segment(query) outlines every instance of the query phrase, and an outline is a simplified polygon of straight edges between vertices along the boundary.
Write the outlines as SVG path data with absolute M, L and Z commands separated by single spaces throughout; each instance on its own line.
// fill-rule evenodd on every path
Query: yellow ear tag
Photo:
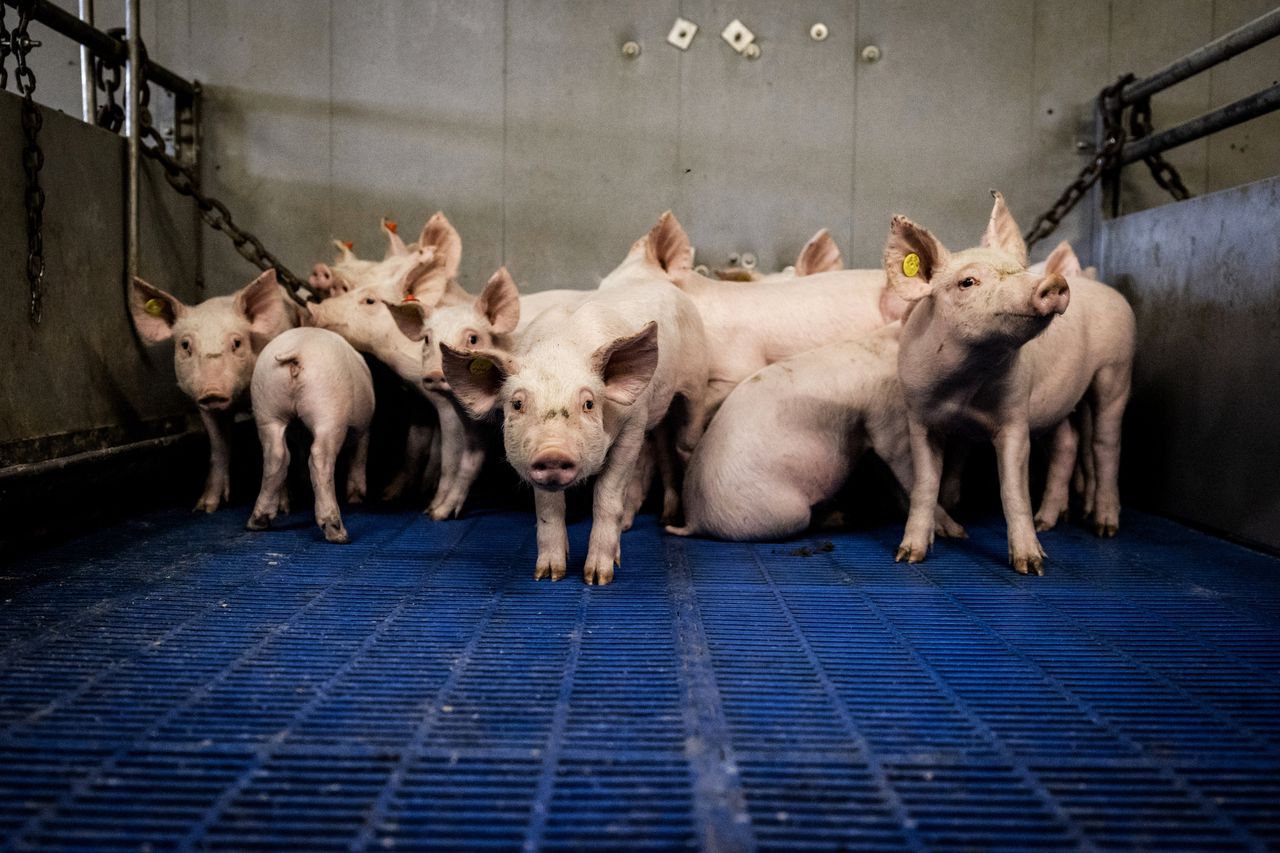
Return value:
M 907 254 L 903 259 L 901 266 L 904 274 L 909 277 L 915 277 L 918 273 L 920 269 L 920 259 L 918 254 L 913 252 Z
M 144 305 L 144 309 L 149 315 L 156 316 L 160 316 L 165 313 L 166 306 L 163 300 L 156 298 L 150 298 Z
M 493 362 L 485 358 L 476 358 L 471 361 L 469 369 L 471 374 L 475 376 L 482 376 L 487 374 L 493 367 Z

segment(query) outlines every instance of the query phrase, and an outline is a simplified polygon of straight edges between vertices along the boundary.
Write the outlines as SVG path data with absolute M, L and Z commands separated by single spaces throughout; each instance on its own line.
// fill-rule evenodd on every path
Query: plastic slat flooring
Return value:
M 624 564 L 610 588 L 535 581 L 532 516 L 485 512 L 434 525 L 415 512 L 348 511 L 351 546 L 327 546 L 303 513 L 267 534 L 242 531 L 243 510 L 205 516 L 159 511 L 10 562 L 0 581 L 0 838 L 5 849 L 577 849 L 838 850 L 1280 849 L 1280 561 L 1132 511 L 1118 540 L 1101 541 L 1070 525 L 1042 537 L 1051 557 L 1045 578 L 1021 578 L 1006 568 L 1002 522 L 971 525 L 969 542 L 942 542 L 922 566 L 893 564 L 897 525 L 781 544 L 733 544 L 666 537 L 649 516 L 624 538 Z M 588 523 L 571 526 L 572 553 L 581 566 Z

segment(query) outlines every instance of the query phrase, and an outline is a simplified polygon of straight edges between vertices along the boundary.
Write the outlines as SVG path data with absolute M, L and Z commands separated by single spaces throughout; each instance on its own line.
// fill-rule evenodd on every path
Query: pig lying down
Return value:
M 509 463 L 534 487 L 538 553 L 534 578 L 560 579 L 566 574 L 568 555 L 564 491 L 595 476 L 592 528 L 584 570 L 586 583 L 609 584 L 621 559 L 620 539 L 627 495 L 647 434 L 662 425 L 675 410 L 683 415 L 678 425 L 668 423 L 680 452 L 687 454 L 699 438 L 702 420 L 701 403 L 706 384 L 706 353 L 701 320 L 693 303 L 672 285 L 655 249 L 655 234 L 661 226 L 634 246 L 624 263 L 578 306 L 550 308 L 534 319 L 519 337 L 510 353 L 493 350 L 460 351 L 442 346 L 443 372 L 456 397 L 474 418 L 484 417 L 497 408 L 503 415 L 503 435 Z M 672 407 L 677 397 L 683 398 L 684 406 Z
M 212 513 L 230 496 L 230 444 L 233 408 L 239 403 L 249 385 L 257 356 L 275 336 L 301 323 L 301 312 L 277 282 L 275 270 L 269 270 L 232 295 L 211 298 L 190 307 L 177 298 L 135 277 L 128 300 L 133 321 L 142 340 L 152 345 L 173 339 L 175 371 L 179 387 L 196 402 L 210 441 L 210 464 L 205 488 L 194 509 Z
M 794 265 L 774 274 L 762 274 L 757 269 L 740 266 L 716 269 L 713 277 L 723 281 L 738 281 L 742 282 L 767 280 L 772 281 L 802 277 L 819 273 L 844 269 L 843 259 L 840 250 L 828 230 L 824 228 L 817 232 L 802 248 Z
M 911 489 L 912 481 L 906 410 L 897 376 L 899 324 L 895 323 L 852 341 L 829 345 L 774 364 L 757 372 L 729 395 L 694 452 L 684 482 L 685 527 L 667 527 L 675 535 L 704 535 L 733 541 L 784 538 L 804 531 L 810 524 L 812 507 L 835 496 L 866 449 L 872 449 L 886 462 L 905 493 Z M 936 531 L 943 536 L 964 536 L 964 531 L 940 506 L 936 510 Z
M 1009 558 L 1016 572 L 1042 574 L 1045 554 L 1037 538 L 1031 509 L 1027 470 L 1031 434 L 1054 433 L 1055 446 L 1070 432 L 1068 418 L 1087 394 L 1093 421 L 1091 448 L 1097 483 L 1093 511 L 1094 530 L 1101 536 L 1115 535 L 1119 521 L 1118 474 L 1121 420 L 1129 394 L 1134 350 L 1134 315 L 1122 296 L 1106 285 L 1083 278 L 1066 279 L 1054 272 L 1041 276 L 1028 272 L 1026 246 L 999 193 L 980 247 L 951 254 L 930 232 L 901 216 L 894 218 L 883 259 L 890 283 L 901 298 L 916 303 L 904 323 L 899 356 L 899 374 L 907 407 L 914 477 L 909 518 L 896 558 L 916 562 L 924 559 L 932 543 L 945 441 L 951 435 L 993 440 L 997 451 L 1001 496 L 1008 529 Z
M 247 527 L 252 530 L 266 529 L 280 510 L 290 458 L 284 430 L 293 420 L 301 420 L 313 436 L 309 460 L 310 476 L 315 495 L 315 518 L 327 541 L 340 544 L 350 541 L 338 508 L 334 483 L 334 465 L 339 451 L 350 437 L 354 447 L 348 473 L 346 494 L 349 502 L 357 503 L 365 499 L 369 425 L 375 408 L 371 374 L 362 357 L 336 333 L 316 328 L 299 328 L 284 332 L 265 347 L 253 371 L 251 393 L 254 415 L 263 451 L 263 474 L 261 488 Z

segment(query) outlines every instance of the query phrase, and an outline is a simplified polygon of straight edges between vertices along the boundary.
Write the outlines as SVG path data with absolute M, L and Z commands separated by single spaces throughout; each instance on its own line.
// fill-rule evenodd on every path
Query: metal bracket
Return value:
M 681 17 L 677 17 L 667 37 L 667 42 L 682 51 L 688 49 L 699 28 L 697 24 Z
M 739 20 L 735 18 L 721 33 L 722 38 L 739 54 L 746 54 L 750 45 L 755 42 L 755 34 Z

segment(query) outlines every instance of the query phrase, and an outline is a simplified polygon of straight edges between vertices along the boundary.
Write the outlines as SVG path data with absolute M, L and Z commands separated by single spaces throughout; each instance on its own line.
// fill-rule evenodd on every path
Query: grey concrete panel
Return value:
M 135 337 L 125 302 L 123 188 L 124 140 L 56 112 L 47 110 L 41 141 L 47 158 L 40 179 L 47 195 L 43 233 L 47 266 L 43 323 L 35 327 L 27 318 L 26 239 L 18 124 L 19 98 L 4 93 L 0 98 L 0 196 L 7 200 L 0 208 L 0 301 L 5 305 L 0 336 L 0 388 L 4 388 L 4 403 L 0 410 L 0 444 L 110 426 L 125 426 L 185 412 L 191 405 L 174 385 L 171 349 L 146 350 Z M 142 274 L 155 284 L 189 301 L 201 298 L 195 286 L 194 221 L 187 203 L 169 191 L 158 171 L 146 164 L 142 189 Z
M 1207 140 L 1208 154 L 1206 190 L 1213 191 L 1280 174 L 1280 111 L 1215 134 Z M 1280 39 L 1274 39 L 1216 67 L 1210 73 L 1211 101 L 1214 108 L 1231 102 L 1280 82 Z M 1275 8 L 1275 0 L 1217 0 L 1214 7 L 1214 37 L 1234 29 Z
M 360 255 L 380 257 L 386 245 L 378 226 L 381 215 L 390 216 L 400 224 L 403 238 L 413 240 L 430 214 L 442 209 L 463 235 L 463 282 L 477 290 L 502 262 L 503 97 L 504 3 L 500 0 L 446 0 L 428 3 L 401 0 L 366 5 L 361 15 L 339 15 L 333 20 L 332 175 L 330 186 L 333 236 L 355 241 Z
M 678 52 L 664 41 L 680 5 L 672 0 L 639 4 L 549 2 L 508 4 L 506 161 L 503 196 L 506 261 L 517 281 L 534 291 L 554 287 L 592 287 L 621 261 L 630 247 L 677 199 L 675 171 L 679 111 Z M 642 54 L 632 61 L 621 56 L 621 45 L 632 38 L 641 42 Z
M 820 228 L 828 227 L 843 251 L 850 245 L 853 209 L 855 17 L 853 4 L 811 0 L 782 4 L 758 0 L 727 2 L 720 0 L 684 0 L 682 14 L 702 27 L 692 47 L 681 56 L 680 99 L 679 203 L 676 211 L 690 233 L 701 262 L 724 267 L 731 252 L 751 251 L 758 257 L 761 269 L 772 270 L 793 263 L 804 242 Z M 737 17 L 754 33 L 762 54 L 754 61 L 737 54 L 720 36 L 722 29 Z M 810 26 L 825 23 L 830 35 L 821 43 L 810 38 Z M 677 54 L 663 45 L 664 58 Z
M 256 233 L 295 273 L 304 274 L 312 261 L 329 255 L 331 188 L 330 130 L 330 34 L 329 5 L 303 1 L 263 3 L 244 0 L 193 4 L 191 22 L 192 40 L 190 68 L 204 83 L 204 190 L 222 199 L 232 209 L 238 224 Z M 211 293 L 227 293 L 252 279 L 255 272 L 220 234 L 205 239 L 205 275 Z
M 1141 78 L 1163 67 L 1213 38 L 1213 0 L 1127 0 L 1112 3 L 1110 42 L 1111 79 L 1131 71 Z M 1173 126 L 1203 113 L 1209 108 L 1210 81 L 1208 75 L 1198 75 L 1152 97 L 1153 124 L 1157 130 Z M 1172 198 L 1156 184 L 1145 165 L 1141 163 L 1125 168 L 1122 177 L 1121 212 L 1134 211 L 1169 203 Z M 1204 192 L 1207 148 L 1203 140 L 1168 151 L 1165 158 L 1177 168 L 1189 190 L 1195 195 Z
M 891 215 L 900 212 L 931 229 L 950 247 L 972 246 L 980 236 L 990 209 L 989 187 L 1003 189 L 1019 222 L 1028 221 L 1052 200 L 1017 191 L 1027 184 L 1036 132 L 1030 104 L 1035 90 L 1033 4 L 1012 0 L 974 4 L 945 4 L 872 0 L 859 4 L 859 48 L 873 44 L 882 50 L 880 62 L 858 65 L 853 247 L 849 258 L 856 267 L 879 267 Z
M 1110 220 L 1102 225 L 1102 274 L 1129 296 L 1138 319 L 1138 350 L 1124 445 L 1124 499 L 1237 536 L 1280 548 L 1280 441 L 1280 212 L 1280 177 L 1271 179 Z

